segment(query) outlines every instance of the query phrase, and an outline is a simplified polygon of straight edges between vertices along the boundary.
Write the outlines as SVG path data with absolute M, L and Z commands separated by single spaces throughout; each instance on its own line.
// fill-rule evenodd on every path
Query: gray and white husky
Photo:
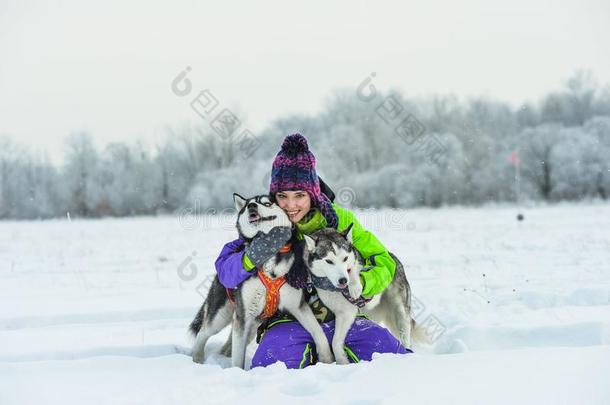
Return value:
M 411 348 L 411 336 L 415 323 L 411 316 L 411 290 L 401 263 L 392 253 L 391 256 L 397 264 L 394 279 L 382 294 L 376 295 L 368 303 L 359 299 L 363 288 L 359 276 L 365 262 L 362 257 L 352 244 L 352 224 L 345 231 L 339 232 L 331 228 L 326 228 L 304 237 L 306 244 L 306 261 L 319 297 L 323 304 L 335 314 L 335 331 L 331 345 L 337 364 L 348 364 L 349 360 L 343 349 L 345 338 L 361 306 L 360 312 L 366 314 L 372 321 L 384 323 L 406 348 Z
M 234 292 L 235 304 L 228 298 L 226 289 L 215 276 L 207 297 L 190 326 L 190 330 L 196 337 L 192 352 L 193 361 L 202 363 L 204 359 L 204 348 L 208 339 L 219 332 L 232 322 L 231 345 L 232 366 L 245 368 L 245 353 L 248 343 L 254 338 L 257 327 L 262 321 L 262 314 L 265 306 L 266 290 L 258 276 L 254 276 L 243 282 Z M 234 193 L 234 201 L 237 212 L 237 229 L 240 236 L 248 245 L 259 232 L 267 234 L 273 227 L 292 227 L 291 222 L 283 210 L 266 196 L 258 196 L 247 200 Z M 279 309 L 290 313 L 312 336 L 317 349 L 319 360 L 324 363 L 333 363 L 333 357 L 328 341 L 322 329 L 304 298 L 303 289 L 292 287 L 289 279 L 279 290 Z M 294 247 L 290 252 L 277 254 L 266 262 L 262 267 L 267 276 L 273 279 L 286 275 L 293 271 L 307 272 L 303 257 L 303 242 L 297 240 L 295 231 L 291 243 Z M 222 351 L 228 353 L 228 341 Z

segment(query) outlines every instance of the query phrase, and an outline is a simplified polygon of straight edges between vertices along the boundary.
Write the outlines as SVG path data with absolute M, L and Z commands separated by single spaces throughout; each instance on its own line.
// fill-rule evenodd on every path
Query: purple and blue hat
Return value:
M 287 136 L 284 140 L 282 146 L 273 163 L 271 176 L 270 191 L 272 195 L 281 191 L 289 191 L 304 190 L 308 193 L 312 201 L 312 205 L 316 205 L 326 219 L 328 227 L 337 228 L 338 222 L 338 217 L 332 206 L 331 202 L 325 194 L 321 192 L 319 179 L 316 172 L 316 159 L 309 149 L 306 138 L 297 133 Z

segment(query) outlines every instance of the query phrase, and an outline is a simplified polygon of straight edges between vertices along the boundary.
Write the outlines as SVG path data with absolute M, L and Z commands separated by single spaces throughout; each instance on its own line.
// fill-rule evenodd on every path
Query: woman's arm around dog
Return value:
M 224 245 L 223 249 L 215 262 L 215 266 L 219 280 L 224 287 L 229 288 L 235 288 L 247 279 L 253 275 L 254 266 L 245 255 L 244 247 L 244 241 L 241 239 L 237 239 Z

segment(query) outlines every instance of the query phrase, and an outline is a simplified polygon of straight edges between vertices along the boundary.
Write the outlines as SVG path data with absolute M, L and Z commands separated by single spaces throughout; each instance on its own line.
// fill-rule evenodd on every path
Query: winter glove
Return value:
M 262 232 L 259 232 L 245 249 L 245 253 L 247 257 L 256 268 L 262 265 L 277 253 L 279 249 L 283 246 L 290 240 L 292 232 L 290 227 L 274 227 L 266 234 Z

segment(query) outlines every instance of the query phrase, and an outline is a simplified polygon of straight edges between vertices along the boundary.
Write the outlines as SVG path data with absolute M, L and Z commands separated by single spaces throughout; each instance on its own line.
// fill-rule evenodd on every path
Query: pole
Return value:
M 518 159 L 515 163 L 515 197 L 517 201 L 517 207 L 519 207 L 519 203 L 521 202 L 521 165 L 519 163 Z
M 517 217 L 518 221 L 522 221 L 524 218 L 523 214 L 520 211 L 520 160 L 519 151 L 517 148 L 516 152 L 515 167 L 515 186 L 516 202 L 518 213 Z

